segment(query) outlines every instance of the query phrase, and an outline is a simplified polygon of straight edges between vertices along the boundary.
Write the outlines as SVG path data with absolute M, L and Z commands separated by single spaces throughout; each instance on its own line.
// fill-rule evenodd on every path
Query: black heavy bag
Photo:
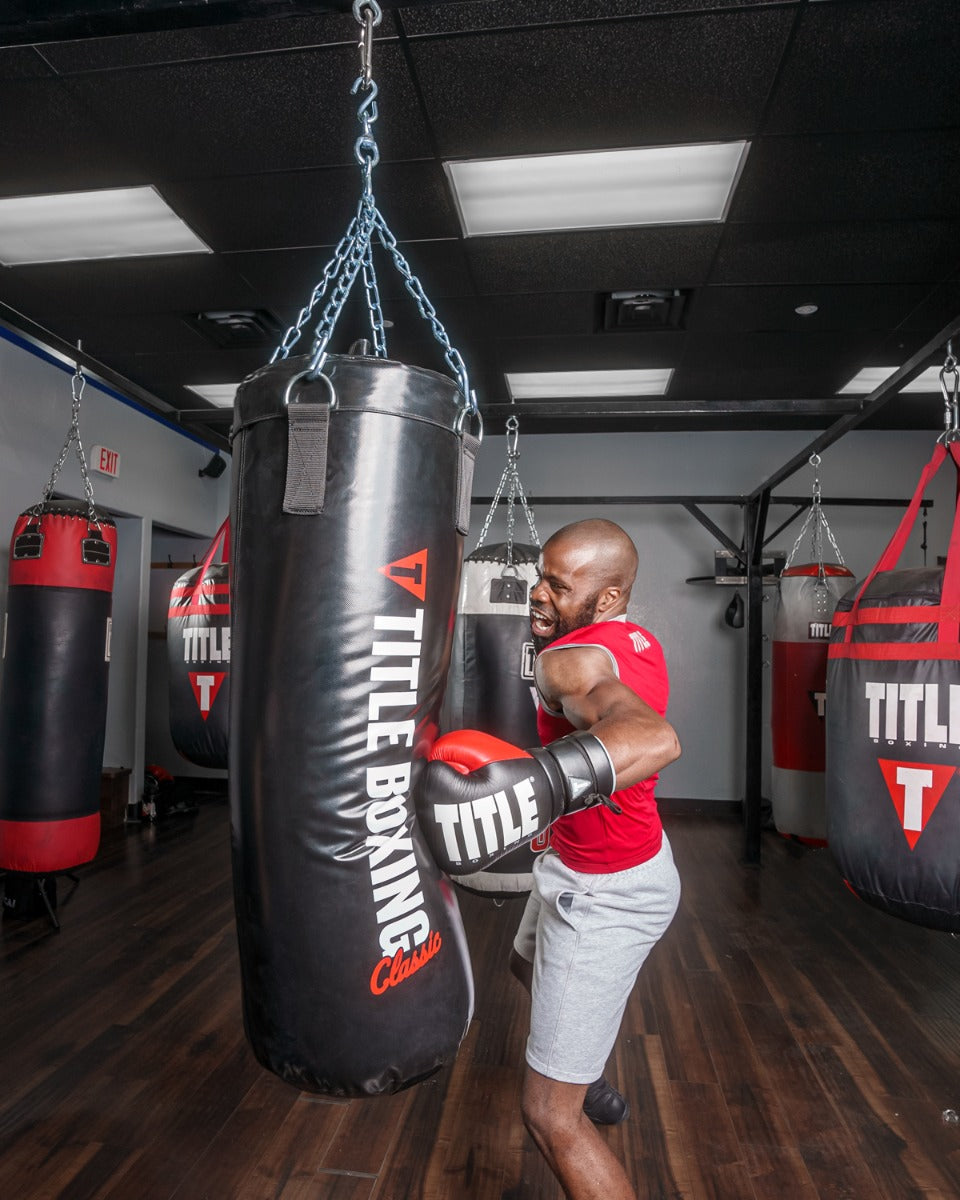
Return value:
M 335 1095 L 375 1094 L 404 1088 L 452 1060 L 472 1014 L 473 983 L 454 889 L 430 859 L 410 805 L 410 792 L 435 737 L 449 654 L 477 440 L 460 431 L 463 397 L 444 376 L 380 358 L 329 356 L 322 375 L 311 381 L 305 358 L 290 358 L 256 372 L 239 389 L 235 408 L 231 586 L 233 629 L 230 776 L 235 894 L 247 1034 L 260 1063 L 299 1088 Z
M 534 679 L 535 652 L 529 624 L 529 592 L 536 583 L 540 546 L 513 543 L 480 545 L 464 560 L 451 664 L 444 707 L 443 728 L 448 731 L 466 728 L 477 729 L 520 746 L 539 745 L 536 717 L 537 700 Z M 515 849 L 485 870 L 452 878 L 469 890 L 496 898 L 530 891 L 533 859 L 548 844 L 545 836 L 533 843 Z
M 957 773 L 960 742 L 960 505 L 956 511 L 945 567 L 895 570 L 928 484 L 949 452 L 939 443 L 897 531 L 864 583 L 841 600 L 834 615 L 827 674 L 827 812 L 829 845 L 847 882 L 862 899 L 898 917 L 941 930 L 960 931 L 960 780 Z M 950 443 L 949 454 L 960 473 L 960 443 Z
M 100 832 L 100 787 L 106 720 L 112 596 L 117 540 L 115 523 L 97 514 L 93 520 L 86 504 L 47 500 L 19 516 L 10 547 L 9 583 L 3 633 L 3 674 L 0 689 L 0 869 L 37 874 L 67 870 L 93 859 L 98 849 Z
M 779 833 L 820 844 L 827 839 L 824 788 L 825 750 L 825 708 L 827 657 L 833 613 L 839 598 L 853 581 L 853 573 L 843 564 L 818 561 L 787 566 L 780 575 L 778 606 L 774 621 L 772 646 L 771 711 L 772 753 L 771 799 L 774 822 Z
M 229 520 L 225 520 L 210 545 L 202 563 L 179 577 L 171 592 L 167 626 L 170 724 L 172 739 L 179 753 L 190 762 L 209 768 L 227 768 L 230 678 Z M 221 562 L 212 561 L 222 546 Z

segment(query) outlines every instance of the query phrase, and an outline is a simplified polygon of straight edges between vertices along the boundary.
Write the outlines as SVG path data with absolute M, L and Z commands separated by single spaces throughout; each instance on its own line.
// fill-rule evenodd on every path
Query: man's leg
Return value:
M 582 1109 L 589 1119 L 596 1124 L 611 1125 L 618 1124 L 628 1117 L 630 1110 L 629 1105 L 623 1096 L 602 1075 L 585 1089 L 585 1097 L 582 1103 Z M 530 994 L 532 989 L 533 963 L 524 958 L 512 947 L 509 962 L 510 971 Z
M 522 1096 L 522 1112 L 525 1125 L 563 1188 L 568 1200 L 638 1200 L 622 1166 L 582 1110 L 587 1085 L 563 1083 L 549 1079 L 528 1066 L 525 1073 Z

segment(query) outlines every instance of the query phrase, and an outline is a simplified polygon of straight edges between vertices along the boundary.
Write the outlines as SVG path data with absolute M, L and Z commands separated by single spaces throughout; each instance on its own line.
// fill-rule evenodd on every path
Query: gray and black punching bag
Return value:
M 771 697 L 772 762 L 771 797 L 773 818 L 779 833 L 813 843 L 824 843 L 827 837 L 824 793 L 826 670 L 832 618 L 838 599 L 853 583 L 853 573 L 841 563 L 811 562 L 786 567 L 780 575 L 779 601 L 773 625 Z
M 443 730 L 476 729 L 523 747 L 539 745 L 536 717 L 537 703 L 534 676 L 535 651 L 530 630 L 529 592 L 536 583 L 540 546 L 512 543 L 481 545 L 464 560 L 453 652 L 443 715 Z M 543 836 L 535 844 L 521 846 L 482 871 L 452 878 L 469 890 L 495 898 L 529 892 L 534 858 L 548 843 Z
M 0 869 L 38 875 L 71 869 L 95 858 L 100 838 L 100 786 L 106 722 L 112 598 L 117 542 L 116 525 L 84 504 L 47 500 L 18 517 L 11 542 L 7 604 L 3 627 L 3 673 L 0 691 Z
M 464 397 L 444 375 L 376 357 L 331 355 L 313 380 L 305 358 L 289 358 L 252 374 L 237 391 L 233 433 L 231 600 L 233 630 L 229 759 L 234 880 L 246 1030 L 259 1062 L 298 1088 L 337 1096 L 391 1093 L 427 1076 L 454 1058 L 473 1011 L 472 974 L 454 890 L 428 855 L 410 802 L 411 790 L 436 735 L 450 651 L 477 439 L 463 430 Z
M 938 445 L 899 527 L 867 579 L 841 599 L 834 615 L 827 674 L 827 820 L 829 847 L 850 887 L 865 901 L 891 914 L 922 925 L 953 932 L 960 931 L 960 641 L 960 504 L 956 511 L 945 567 L 896 569 L 928 483 L 949 454 L 960 478 L 960 444 Z
M 228 764 L 228 742 L 230 679 L 229 523 L 226 519 L 217 532 L 201 564 L 180 576 L 172 589 L 167 624 L 170 726 L 172 739 L 179 753 L 190 762 L 209 768 L 226 768 Z M 219 549 L 222 561 L 213 562 Z

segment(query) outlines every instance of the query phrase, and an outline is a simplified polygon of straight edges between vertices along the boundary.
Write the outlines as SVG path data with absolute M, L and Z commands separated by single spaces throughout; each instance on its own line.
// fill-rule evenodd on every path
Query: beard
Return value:
M 596 612 L 596 604 L 599 597 L 599 591 L 591 596 L 572 614 L 566 617 L 562 617 L 556 614 L 554 627 L 548 635 L 542 636 L 532 633 L 532 639 L 535 649 L 538 654 L 549 645 L 569 633 L 594 623 Z

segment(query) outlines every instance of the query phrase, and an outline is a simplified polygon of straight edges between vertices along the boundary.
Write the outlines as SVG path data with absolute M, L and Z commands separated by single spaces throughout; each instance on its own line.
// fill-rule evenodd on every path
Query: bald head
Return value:
M 616 588 L 621 593 L 622 605 L 621 611 L 625 611 L 638 566 L 638 554 L 630 537 L 620 526 L 606 519 L 587 519 L 564 526 L 549 538 L 543 549 L 561 553 L 578 572 L 590 578 L 595 589 Z

